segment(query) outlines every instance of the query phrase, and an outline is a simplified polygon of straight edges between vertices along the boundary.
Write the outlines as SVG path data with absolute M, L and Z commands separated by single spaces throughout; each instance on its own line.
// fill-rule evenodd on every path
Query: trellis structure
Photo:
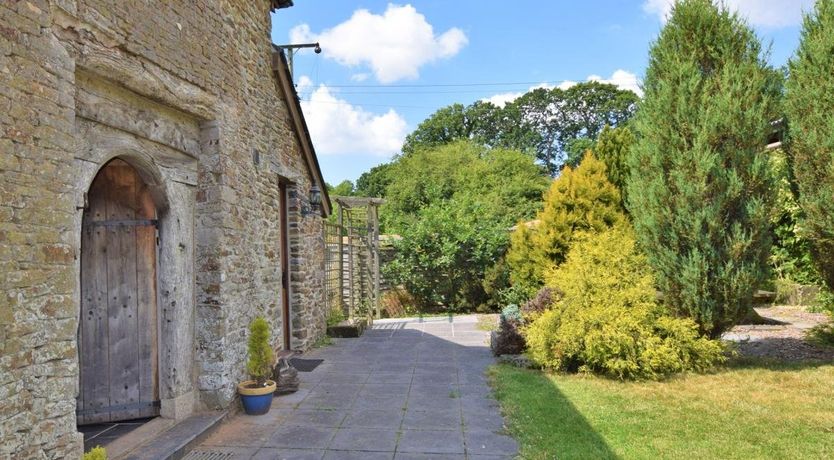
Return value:
M 335 197 L 337 223 L 325 223 L 325 235 L 326 299 L 329 312 L 339 307 L 349 320 L 365 319 L 370 320 L 380 317 L 380 293 L 381 289 L 380 266 L 379 217 L 378 208 L 385 201 L 378 198 L 350 197 Z

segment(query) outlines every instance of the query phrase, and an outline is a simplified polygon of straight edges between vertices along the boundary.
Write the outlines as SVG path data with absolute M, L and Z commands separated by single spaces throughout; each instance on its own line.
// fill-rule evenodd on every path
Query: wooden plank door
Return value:
M 289 227 L 288 222 L 288 202 L 287 187 L 286 183 L 281 182 L 279 187 L 280 195 L 280 244 L 281 272 L 282 283 L 281 296 L 282 332 L 282 342 L 283 350 L 287 351 L 291 350 L 291 322 L 290 295 L 289 291 L 290 285 L 289 245 L 288 232 Z
M 78 424 L 118 421 L 159 415 L 159 401 L 157 351 L 156 257 L 156 211 L 148 189 L 133 167 L 121 160 L 113 160 L 98 173 L 88 193 L 88 206 L 85 210 L 82 223 L 81 292 L 82 300 L 79 332 L 80 386 L 77 407 Z

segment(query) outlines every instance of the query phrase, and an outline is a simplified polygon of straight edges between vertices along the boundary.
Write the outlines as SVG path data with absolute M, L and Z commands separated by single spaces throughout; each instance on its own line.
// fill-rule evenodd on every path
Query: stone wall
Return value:
M 245 342 L 249 320 L 260 313 L 271 321 L 275 348 L 281 347 L 279 180 L 290 181 L 290 240 L 293 347 L 304 349 L 324 332 L 322 221 L 318 216 L 301 216 L 299 204 L 306 200 L 315 176 L 307 168 L 271 63 L 269 0 L 247 0 L 174 2 L 163 0 L 13 0 L 0 3 L 0 273 L 0 458 L 77 458 L 82 448 L 75 424 L 75 399 L 78 389 L 77 327 L 79 310 L 80 217 L 85 193 L 97 170 L 111 157 L 123 158 L 158 184 L 167 207 L 161 221 L 161 258 L 158 293 L 162 326 L 159 362 L 164 416 L 181 417 L 200 407 L 228 407 L 234 400 L 234 384 L 245 376 Z

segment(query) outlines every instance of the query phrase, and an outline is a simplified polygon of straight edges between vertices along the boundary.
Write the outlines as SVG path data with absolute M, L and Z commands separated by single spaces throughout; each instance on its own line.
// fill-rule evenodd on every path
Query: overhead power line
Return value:
M 370 104 L 359 102 L 335 101 L 329 101 L 315 100 L 300 98 L 300 101 L 307 103 L 320 104 L 341 105 L 350 106 L 373 107 L 398 108 L 430 109 L 437 109 L 437 106 L 421 106 L 411 105 L 389 104 Z
M 588 82 L 587 77 L 585 78 L 570 80 L 572 79 L 546 81 L 500 82 L 457 83 L 414 84 L 325 84 L 325 86 L 333 88 L 412 88 L 435 87 L 478 87 L 501 86 L 518 86 L 545 85 L 558 86 L 561 84 L 579 82 Z M 606 79 L 600 79 L 604 82 L 619 83 L 631 82 L 633 79 L 615 78 L 608 78 Z
M 333 93 L 336 95 L 356 95 L 360 94 L 365 95 L 410 95 L 433 94 L 460 94 L 464 93 L 483 94 L 485 90 L 437 90 L 435 91 L 340 91 Z
M 346 88 L 409 88 L 432 87 L 463 87 L 486 86 L 502 86 L 525 85 L 543 84 L 548 82 L 536 81 L 538 82 L 515 82 L 493 83 L 463 83 L 455 84 L 451 83 L 447 84 L 342 84 L 326 85 L 331 87 Z

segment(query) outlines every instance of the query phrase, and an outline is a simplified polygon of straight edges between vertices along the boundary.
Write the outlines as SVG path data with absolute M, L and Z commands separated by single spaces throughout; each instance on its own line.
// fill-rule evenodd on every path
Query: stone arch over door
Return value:
M 162 417 L 176 419 L 187 417 L 196 409 L 197 378 L 203 375 L 205 367 L 196 363 L 195 327 L 198 320 L 196 294 L 198 271 L 195 267 L 198 173 L 202 158 L 214 155 L 219 145 L 216 125 L 193 111 L 194 103 L 203 108 L 213 106 L 213 100 L 202 100 L 208 105 L 200 105 L 195 97 L 202 93 L 196 87 L 176 86 L 177 90 L 187 90 L 188 98 L 160 101 L 155 88 L 129 86 L 135 79 L 120 79 L 94 68 L 82 66 L 75 69 L 75 139 L 76 211 L 71 231 L 77 248 L 74 299 L 81 310 L 81 249 L 83 210 L 88 204 L 90 186 L 99 172 L 112 160 L 119 159 L 133 167 L 146 185 L 156 207 L 157 228 L 156 295 L 158 319 L 157 344 L 159 412 Z M 158 81 L 158 74 L 144 74 L 142 82 Z
M 78 338 L 80 365 L 77 419 L 79 424 L 118 421 L 159 415 L 160 400 L 158 361 L 157 252 L 157 209 L 152 190 L 133 166 L 124 160 L 116 158 L 107 162 L 97 173 L 87 193 L 87 201 L 82 218 L 81 241 L 81 306 Z

